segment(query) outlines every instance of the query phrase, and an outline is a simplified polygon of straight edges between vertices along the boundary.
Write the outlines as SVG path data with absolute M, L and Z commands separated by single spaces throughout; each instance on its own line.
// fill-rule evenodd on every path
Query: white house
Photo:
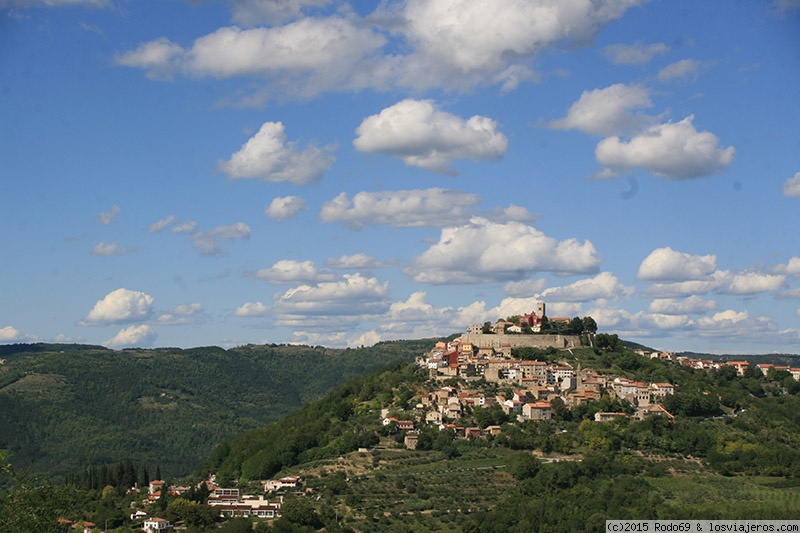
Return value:
M 144 523 L 143 526 L 145 533 L 161 533 L 169 531 L 172 527 L 169 521 L 162 518 L 155 517 L 147 519 Z

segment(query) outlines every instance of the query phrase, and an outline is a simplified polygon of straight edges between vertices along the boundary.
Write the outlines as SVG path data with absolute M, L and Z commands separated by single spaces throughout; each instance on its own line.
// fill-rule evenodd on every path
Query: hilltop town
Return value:
M 375 472 L 374 482 L 383 478 L 382 469 L 394 464 L 385 454 L 400 459 L 410 454 L 436 450 L 447 458 L 462 451 L 500 448 L 534 450 L 535 454 L 557 453 L 555 460 L 582 461 L 581 439 L 570 440 L 567 433 L 609 435 L 615 432 L 638 431 L 652 423 L 659 427 L 677 427 L 689 420 L 735 417 L 748 411 L 705 390 L 683 391 L 680 384 L 686 375 L 704 375 L 713 380 L 723 375 L 758 382 L 759 395 L 773 387 L 771 394 L 795 394 L 785 380 L 800 382 L 800 369 L 792 366 L 694 358 L 665 351 L 625 349 L 617 335 L 598 333 L 592 317 L 547 319 L 543 302 L 533 312 L 488 323 L 468 325 L 465 333 L 437 341 L 411 365 L 399 366 L 373 377 L 368 387 L 348 389 L 348 396 L 336 396 L 302 424 L 265 433 L 264 438 L 274 456 L 260 476 L 236 472 L 245 479 L 214 475 L 186 486 L 155 479 L 127 489 L 126 499 L 131 503 L 128 523 L 153 533 L 171 531 L 186 524 L 208 524 L 235 519 L 254 521 L 256 531 L 266 530 L 270 521 L 280 519 L 291 502 L 312 502 L 351 490 L 349 474 Z M 683 393 L 708 398 L 713 408 L 693 415 L 675 399 Z M 61 519 L 60 526 L 86 532 L 100 529 L 93 521 Z M 316 467 L 310 471 L 306 463 L 312 457 L 324 458 L 335 477 Z M 318 451 L 301 461 L 294 451 L 289 456 L 280 449 L 304 451 L 299 442 Z M 541 430 L 544 440 L 520 442 L 521 435 L 534 435 Z M 625 369 L 648 367 L 648 373 L 625 372 Z M 595 443 L 616 441 L 599 439 Z

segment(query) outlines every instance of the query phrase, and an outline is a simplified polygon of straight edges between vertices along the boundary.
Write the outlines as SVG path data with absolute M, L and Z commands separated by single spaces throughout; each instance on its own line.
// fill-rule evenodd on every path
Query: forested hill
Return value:
M 56 476 L 78 472 L 92 465 L 110 464 L 129 459 L 144 466 L 160 467 L 166 477 L 189 474 L 208 458 L 215 446 L 231 436 L 267 424 L 351 378 L 414 358 L 430 348 L 432 339 L 378 343 L 370 348 L 346 349 L 284 345 L 249 345 L 226 350 L 216 347 L 111 350 L 100 346 L 53 344 L 21 344 L 0 346 L 0 449 L 9 450 L 14 468 Z

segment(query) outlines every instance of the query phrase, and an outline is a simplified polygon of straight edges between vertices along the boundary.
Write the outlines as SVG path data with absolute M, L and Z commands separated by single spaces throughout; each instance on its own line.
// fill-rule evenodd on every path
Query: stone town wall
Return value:
M 527 334 L 497 334 L 467 333 L 461 336 L 462 342 L 473 344 L 475 348 L 488 347 L 500 349 L 504 344 L 509 345 L 513 348 L 522 347 L 546 348 L 553 347 L 560 349 L 573 348 L 580 347 L 580 336 L 576 335 L 549 335 Z

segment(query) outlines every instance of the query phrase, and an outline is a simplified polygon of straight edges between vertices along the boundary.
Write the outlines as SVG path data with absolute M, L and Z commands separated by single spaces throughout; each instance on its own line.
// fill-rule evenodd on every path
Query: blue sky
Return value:
M 800 4 L 796 0 L 732 2 L 605 0 L 412 0 L 375 3 L 316 0 L 259 0 L 139 2 L 127 0 L 0 0 L 0 212 L 3 258 L 0 279 L 0 342 L 82 342 L 113 347 L 235 345 L 267 342 L 359 347 L 383 340 L 447 335 L 479 322 L 531 311 L 543 300 L 550 316 L 594 316 L 602 330 L 661 349 L 737 353 L 800 352 L 800 104 Z

